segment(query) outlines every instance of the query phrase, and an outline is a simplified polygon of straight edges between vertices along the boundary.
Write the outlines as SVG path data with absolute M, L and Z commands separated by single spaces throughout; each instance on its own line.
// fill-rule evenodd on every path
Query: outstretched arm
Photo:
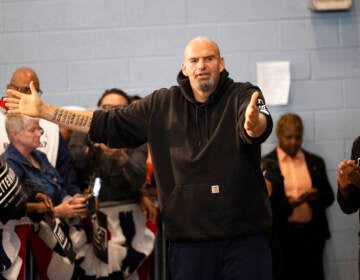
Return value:
M 247 134 L 251 137 L 255 138 L 261 136 L 264 132 L 266 128 L 266 117 L 261 113 L 260 112 L 257 106 L 257 102 L 259 95 L 259 93 L 260 92 L 256 91 L 252 94 L 250 102 L 246 108 L 244 128 L 245 128 Z
M 5 98 L 6 106 L 10 109 L 6 112 L 13 115 L 18 113 L 34 117 L 41 118 L 48 120 L 57 124 L 63 125 L 69 129 L 87 133 L 89 130 L 93 114 L 93 112 L 87 111 L 73 111 L 67 110 L 44 103 L 40 98 L 34 86 L 33 82 L 30 83 L 31 94 L 26 94 L 10 89 L 7 90 L 8 96 L 10 96 Z

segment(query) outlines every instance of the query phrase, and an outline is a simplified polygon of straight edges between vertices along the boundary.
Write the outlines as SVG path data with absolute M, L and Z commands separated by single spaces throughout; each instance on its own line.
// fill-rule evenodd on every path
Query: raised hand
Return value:
M 355 161 L 346 159 L 348 160 L 343 160 L 338 166 L 337 181 L 338 179 L 339 187 L 342 188 L 346 188 L 350 185 L 356 185 L 354 186 L 360 187 L 360 170 L 358 166 L 356 165 Z
M 246 109 L 245 116 L 245 120 L 244 127 L 248 135 L 252 137 L 259 137 L 265 131 L 266 125 L 266 119 L 264 115 L 260 113 L 258 108 L 257 105 L 257 101 L 259 97 L 259 91 L 258 93 L 257 91 L 252 94 L 251 99 Z
M 44 103 L 37 92 L 33 82 L 30 83 L 31 94 L 22 93 L 12 89 L 7 89 L 8 97 L 4 98 L 5 102 L 5 105 L 8 109 L 7 113 L 12 114 L 21 114 L 33 117 L 42 118 L 47 120 L 64 126 L 69 129 L 78 131 L 88 133 L 93 115 L 93 112 L 89 111 L 76 111 L 68 110 Z
M 15 114 L 19 113 L 34 117 L 41 117 L 41 111 L 43 103 L 35 87 L 33 82 L 30 83 L 31 94 L 27 94 L 11 89 L 7 90 L 8 95 L 5 99 L 5 105 L 10 109 L 6 112 L 10 114 Z

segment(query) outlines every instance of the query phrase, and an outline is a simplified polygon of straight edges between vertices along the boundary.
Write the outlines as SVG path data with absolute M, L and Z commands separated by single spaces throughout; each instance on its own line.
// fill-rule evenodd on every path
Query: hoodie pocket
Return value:
M 229 212 L 231 208 L 231 198 L 227 196 L 227 192 L 226 187 L 222 184 L 194 184 L 190 185 L 176 185 L 173 191 L 169 197 L 163 209 L 163 216 L 166 223 L 166 228 L 170 238 L 175 239 L 193 239 L 191 238 L 206 239 L 209 237 L 221 237 L 223 233 L 223 227 L 227 225 L 231 216 Z

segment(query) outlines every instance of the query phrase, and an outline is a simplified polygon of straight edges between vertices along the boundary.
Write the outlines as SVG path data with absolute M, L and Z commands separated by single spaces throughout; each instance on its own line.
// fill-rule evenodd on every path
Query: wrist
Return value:
M 55 218 L 57 218 L 61 217 L 61 209 L 60 205 L 55 207 L 54 208 L 54 209 L 53 213 Z
M 346 198 L 350 196 L 351 192 L 350 188 L 349 190 L 349 185 L 341 185 L 339 182 L 338 184 L 338 188 L 341 195 Z
M 267 122 L 265 114 L 259 113 L 258 121 L 255 125 L 248 129 L 245 129 L 247 134 L 251 137 L 254 138 L 260 137 L 264 132 L 266 129 L 266 122 Z

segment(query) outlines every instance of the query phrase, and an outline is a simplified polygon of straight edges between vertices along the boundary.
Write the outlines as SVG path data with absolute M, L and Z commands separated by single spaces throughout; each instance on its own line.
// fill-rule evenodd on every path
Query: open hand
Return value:
M 264 115 L 260 113 L 260 112 L 257 106 L 257 101 L 259 97 L 259 93 L 260 92 L 256 91 L 252 94 L 250 102 L 247 107 L 246 109 L 245 116 L 245 120 L 244 127 L 248 135 L 255 138 L 261 136 L 261 134 L 265 131 L 266 125 L 266 119 Z
M 31 94 L 27 94 L 11 89 L 7 89 L 8 97 L 4 98 L 5 104 L 8 108 L 7 113 L 14 114 L 19 114 L 17 113 L 23 114 L 34 117 L 41 117 L 41 108 L 43 103 L 35 87 L 33 82 L 30 83 Z
M 342 189 L 347 188 L 348 186 L 353 184 L 359 186 L 360 188 L 360 173 L 359 168 L 353 160 L 345 159 L 347 160 L 343 160 L 338 166 L 338 169 L 337 178 L 339 186 Z

